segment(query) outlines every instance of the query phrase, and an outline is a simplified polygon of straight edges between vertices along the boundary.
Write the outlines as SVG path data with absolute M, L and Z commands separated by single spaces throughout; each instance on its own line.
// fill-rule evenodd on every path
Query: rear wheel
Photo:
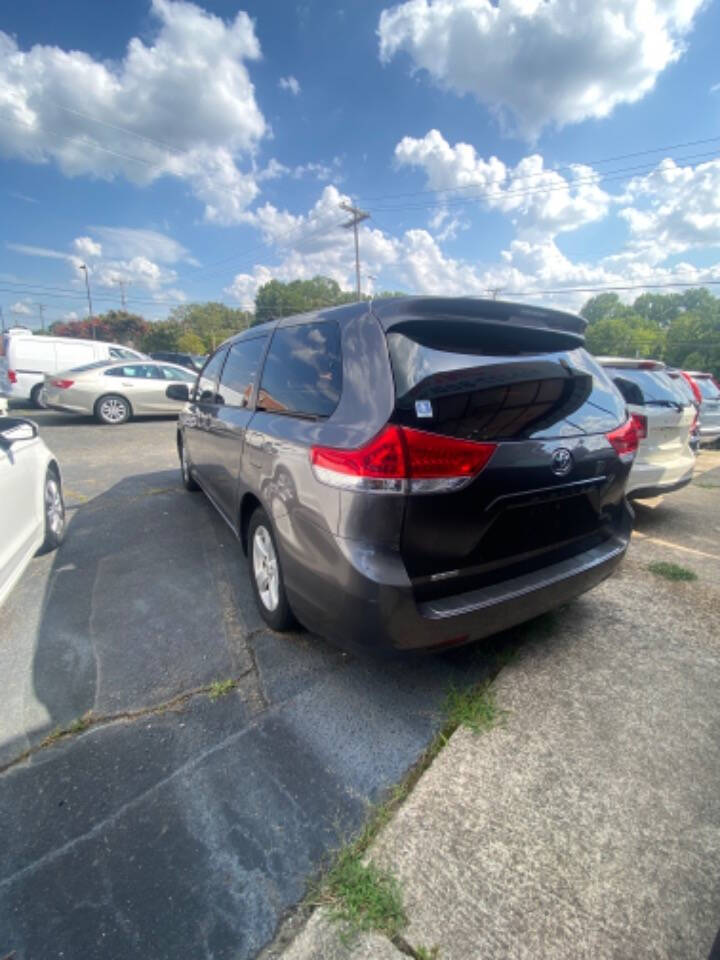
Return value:
M 45 534 L 41 552 L 48 552 L 57 548 L 62 541 L 64 535 L 66 518 L 60 478 L 58 472 L 53 466 L 46 471 L 44 486 L 44 528 Z
M 200 487 L 194 479 L 192 475 L 191 468 L 185 444 L 181 437 L 178 442 L 181 470 L 182 481 L 186 490 L 193 492 L 199 491 Z
M 277 631 L 284 631 L 289 629 L 296 623 L 287 600 L 282 572 L 272 526 L 266 512 L 259 507 L 251 517 L 248 532 L 248 544 L 249 574 L 252 587 L 261 616 L 270 627 Z
M 101 423 L 108 425 L 118 425 L 127 421 L 131 414 L 131 408 L 129 402 L 123 397 L 116 395 L 106 395 L 98 400 L 95 405 L 95 417 Z
M 40 409 L 44 409 L 47 405 L 44 401 L 44 383 L 39 383 L 33 387 L 30 395 L 30 399 L 33 406 Z

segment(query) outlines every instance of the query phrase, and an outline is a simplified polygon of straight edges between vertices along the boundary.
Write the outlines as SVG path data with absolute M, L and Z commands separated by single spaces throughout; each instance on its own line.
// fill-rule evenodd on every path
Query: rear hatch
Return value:
M 564 314 L 578 326 L 564 329 L 541 311 L 529 311 L 523 317 L 442 316 L 400 319 L 384 324 L 395 382 L 396 399 L 393 423 L 440 436 L 496 444 L 496 449 L 480 474 L 463 488 L 435 495 L 410 494 L 407 499 L 400 549 L 419 601 L 447 596 L 525 574 L 593 548 L 618 532 L 627 520 L 623 491 L 630 464 L 621 462 L 606 436 L 626 420 L 625 404 L 612 383 L 581 346 L 583 321 Z
M 640 433 L 638 461 L 663 466 L 675 458 L 687 456 L 690 430 L 695 414 L 695 408 L 666 373 L 661 365 L 654 365 L 650 362 L 641 362 L 636 366 L 616 366 L 604 365 L 606 372 L 610 375 L 632 411 L 642 417 L 644 429 Z

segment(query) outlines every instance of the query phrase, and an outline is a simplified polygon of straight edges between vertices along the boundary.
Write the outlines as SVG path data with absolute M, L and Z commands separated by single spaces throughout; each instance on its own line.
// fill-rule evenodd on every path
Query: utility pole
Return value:
M 38 309 L 40 322 L 41 332 L 43 333 L 45 332 L 44 313 L 44 308 L 45 310 L 44 304 L 38 303 L 36 305 Z
M 121 300 L 122 308 L 125 312 L 126 308 L 125 281 L 126 280 L 120 280 L 119 283 L 121 290 Z
M 92 339 L 96 339 L 95 325 L 93 319 L 92 303 L 91 298 L 88 267 L 84 264 L 80 264 L 78 268 L 84 271 L 88 303 L 89 316 L 92 332 Z
M 501 292 L 503 288 L 497 287 L 493 288 L 489 288 L 489 292 L 491 293 L 492 297 L 493 300 L 497 300 L 498 296 Z
M 0 322 L 3 335 L 5 332 L 5 323 L 3 311 L 2 307 L 0 305 Z
M 365 220 L 370 218 L 370 214 L 349 204 L 341 203 L 341 208 L 352 215 L 352 219 L 341 225 L 344 228 L 352 228 L 354 232 L 355 255 L 356 269 L 356 289 L 358 301 L 361 299 L 361 281 L 359 251 L 358 224 Z

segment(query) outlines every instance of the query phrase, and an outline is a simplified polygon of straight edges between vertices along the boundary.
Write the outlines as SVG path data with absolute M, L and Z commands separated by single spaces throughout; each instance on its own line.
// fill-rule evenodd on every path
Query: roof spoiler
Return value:
M 560 311 L 510 302 L 468 297 L 449 298 L 431 297 L 387 298 L 373 303 L 371 309 L 386 331 L 402 332 L 431 346 L 448 337 L 455 343 L 476 349 L 479 343 L 484 349 L 514 352 L 518 350 L 540 352 L 572 349 L 584 345 L 587 321 L 580 316 Z

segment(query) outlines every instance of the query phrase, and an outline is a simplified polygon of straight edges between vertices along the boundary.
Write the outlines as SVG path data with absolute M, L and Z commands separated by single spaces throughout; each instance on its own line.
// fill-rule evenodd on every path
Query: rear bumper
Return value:
M 405 568 L 397 551 L 375 549 L 371 544 L 332 537 L 336 550 L 331 579 L 325 578 L 322 586 L 316 583 L 311 591 L 322 600 L 322 608 L 313 603 L 306 590 L 298 591 L 292 587 L 293 576 L 286 577 L 289 599 L 298 618 L 310 628 L 328 637 L 342 647 L 366 651 L 409 651 L 440 649 L 482 639 L 526 621 L 567 602 L 595 586 L 613 572 L 626 552 L 631 532 L 631 516 L 627 509 L 623 529 L 602 544 L 572 558 L 492 586 L 422 603 L 416 602 Z
M 676 489 L 691 481 L 696 460 L 689 449 L 687 454 L 662 464 L 656 464 L 639 461 L 634 462 L 626 488 L 626 495 L 630 498 L 646 497 L 653 496 Z
M 703 425 L 701 420 L 699 428 L 700 441 L 710 442 L 716 439 L 720 438 L 720 423 Z

